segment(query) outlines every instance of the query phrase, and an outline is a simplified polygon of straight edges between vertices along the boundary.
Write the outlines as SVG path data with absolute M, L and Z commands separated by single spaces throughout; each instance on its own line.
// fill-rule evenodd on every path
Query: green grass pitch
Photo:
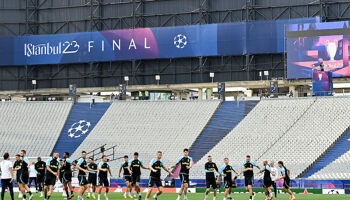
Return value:
M 296 197 L 297 200 L 350 200 L 350 195 L 329 195 L 309 194 L 297 194 Z M 160 200 L 176 200 L 177 196 L 177 194 L 169 193 L 165 194 L 163 194 L 157 199 Z M 204 200 L 204 194 L 197 193 L 195 194 L 188 194 L 188 200 Z M 122 193 L 110 193 L 109 196 L 109 200 L 122 200 L 124 199 L 122 195 Z M 249 200 L 249 198 L 247 194 L 233 194 L 232 196 L 234 200 Z M 52 200 L 63 200 L 62 193 L 56 193 L 49 199 Z M 281 200 L 289 200 L 289 195 L 283 194 L 279 194 L 278 198 L 276 199 Z M 256 194 L 254 200 L 265 200 L 265 196 L 262 194 Z M 35 193 L 33 199 L 34 200 L 43 200 L 45 199 L 38 196 L 40 195 Z M 217 198 L 217 200 L 222 200 L 223 198 L 223 194 L 219 194 Z M 6 193 L 5 200 L 10 200 L 10 197 L 8 193 Z M 18 193 L 16 193 L 15 198 L 16 200 L 20 199 L 18 197 Z M 101 196 L 101 200 L 105 200 L 103 193 Z M 212 200 L 212 194 L 210 194 L 208 200 Z M 74 196 L 73 200 L 77 200 L 77 196 L 75 193 L 75 198 Z M 142 194 L 142 199 L 144 200 L 145 198 L 145 194 Z M 89 200 L 85 195 L 84 200 Z M 90 200 L 94 200 L 91 197 Z M 149 198 L 151 199 L 153 200 L 153 198 Z

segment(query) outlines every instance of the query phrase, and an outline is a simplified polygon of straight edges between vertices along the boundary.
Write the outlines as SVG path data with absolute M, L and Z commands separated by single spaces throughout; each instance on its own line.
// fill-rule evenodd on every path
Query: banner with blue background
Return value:
M 0 37 L 0 65 L 4 66 L 11 65 L 27 65 L 50 64 L 94 62 L 142 59 L 171 58 L 186 57 L 208 56 L 231 55 L 238 55 L 258 53 L 280 53 L 285 51 L 285 24 L 306 23 L 314 23 L 322 21 L 318 16 L 317 18 L 265 21 L 246 22 L 182 26 L 158 28 L 144 28 L 120 30 L 115 30 L 95 32 L 85 32 L 65 34 L 47 35 Z

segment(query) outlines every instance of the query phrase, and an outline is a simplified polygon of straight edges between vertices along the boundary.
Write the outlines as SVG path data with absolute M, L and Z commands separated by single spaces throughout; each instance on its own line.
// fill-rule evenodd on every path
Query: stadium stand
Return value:
M 300 176 L 303 171 L 307 169 L 323 154 L 340 138 L 349 127 L 350 121 L 350 98 L 345 97 L 335 98 L 314 98 L 315 102 L 296 122 L 283 136 L 272 145 L 269 145 L 268 151 L 264 153 L 258 161 L 260 163 L 264 160 L 283 160 L 290 169 L 292 178 Z
M 257 159 L 263 152 L 267 151 L 269 147 L 268 144 L 282 136 L 287 131 L 289 130 L 314 102 L 316 99 L 308 98 L 310 99 L 286 100 L 262 100 L 231 132 L 199 161 L 197 162 L 192 171 L 192 176 L 195 178 L 204 178 L 204 165 L 207 160 L 207 155 L 212 155 L 215 162 L 220 166 L 223 164 L 223 159 L 227 156 L 236 169 L 241 169 L 241 166 L 244 161 L 247 154 L 251 155 L 253 160 Z
M 188 101 L 174 102 L 170 101 L 158 102 L 131 101 L 127 102 L 115 102 L 114 101 L 100 121 L 75 152 L 71 158 L 79 158 L 82 150 L 88 151 L 106 144 L 108 146 L 117 145 L 119 156 L 128 155 L 132 159 L 132 153 L 136 151 L 140 153 L 140 159 L 147 165 L 160 149 L 164 153 L 163 160 L 167 166 L 175 164 L 178 157 L 181 156 L 184 148 L 189 148 L 204 128 L 218 107 L 220 103 L 219 101 Z M 112 170 L 118 170 L 122 160 L 111 161 Z M 144 178 L 148 178 L 149 172 L 143 174 Z M 134 139 L 139 137 L 139 141 Z
M 58 152 L 61 156 L 65 153 L 63 152 L 67 152 L 71 155 L 78 147 L 99 121 L 109 107 L 111 103 L 98 103 L 90 107 L 90 103 L 75 103 L 72 108 L 69 116 L 52 152 Z
M 319 179 L 349 179 L 350 177 L 350 130 L 348 130 L 346 134 L 341 138 L 341 140 L 336 143 L 333 148 L 324 155 L 302 178 Z
M 27 151 L 27 155 L 31 157 L 38 156 L 49 156 L 56 142 L 68 116 L 73 103 L 71 102 L 27 102 L 23 103 L 7 102 L 1 102 L 0 105 L 0 137 L 2 138 L 0 141 L 0 152 L 9 152 L 12 156 L 18 153 L 21 149 L 25 149 Z
M 347 152 L 333 162 L 310 177 L 312 179 L 328 179 L 326 180 L 332 179 L 336 179 L 336 180 L 340 179 L 344 179 L 348 180 L 350 176 L 350 151 Z
M 244 101 L 240 102 L 230 101 L 224 101 L 217 110 L 212 118 L 203 132 L 195 142 L 191 148 L 190 155 L 193 159 L 194 163 L 198 161 L 210 150 L 219 142 L 237 125 L 238 125 L 241 120 L 243 120 L 246 115 L 254 108 L 258 101 Z

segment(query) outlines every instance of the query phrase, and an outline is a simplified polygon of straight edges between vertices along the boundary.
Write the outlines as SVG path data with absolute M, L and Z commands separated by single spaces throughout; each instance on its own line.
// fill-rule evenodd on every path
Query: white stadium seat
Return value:
M 176 102 L 170 101 L 149 102 L 139 101 L 118 102 L 113 103 L 97 125 L 72 156 L 72 158 L 79 158 L 81 150 L 89 151 L 99 147 L 105 144 L 109 146 L 117 145 L 119 156 L 128 155 L 131 159 L 134 152 L 139 152 L 141 158 L 144 162 L 147 167 L 151 159 L 155 157 L 157 151 L 163 151 L 163 160 L 168 167 L 175 164 L 179 156 L 183 155 L 183 148 L 189 148 L 201 132 L 208 122 L 220 103 L 219 101 L 180 101 Z M 122 160 L 118 160 L 111 163 L 114 173 L 118 170 Z M 149 172 L 143 173 L 143 178 L 148 178 Z M 163 177 L 167 174 L 163 172 Z
M 0 138 L 1 136 L 0 145 L 0 152 L 9 152 L 12 157 L 22 149 L 26 150 L 29 157 L 33 157 L 40 156 L 44 157 L 49 156 L 55 144 L 68 117 L 71 108 L 73 104 L 72 102 L 23 102 L 19 103 L 13 102 L 0 102 Z

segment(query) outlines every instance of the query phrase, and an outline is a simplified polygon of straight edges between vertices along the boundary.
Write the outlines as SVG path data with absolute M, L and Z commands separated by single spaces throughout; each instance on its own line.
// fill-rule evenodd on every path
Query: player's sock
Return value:
M 205 195 L 205 198 L 208 198 L 208 195 Z
M 26 199 L 26 195 L 24 193 L 23 198 L 24 199 Z
M 47 198 L 49 200 L 51 196 L 49 194 Z
M 177 200 L 180 200 L 181 198 L 181 194 L 178 194 Z
M 226 198 L 225 196 L 223 200 L 226 200 Z
M 98 200 L 100 200 L 100 194 L 98 194 Z
M 78 200 L 82 200 L 82 196 L 79 195 L 78 198 Z
M 252 200 L 253 196 L 250 196 L 250 200 Z
M 187 199 L 187 195 L 184 195 L 184 199 Z
M 213 200 L 216 200 L 216 197 L 214 195 Z
M 30 191 L 28 192 L 31 197 L 32 193 L 32 192 Z
M 68 190 L 66 190 L 66 194 L 68 198 L 70 196 Z

